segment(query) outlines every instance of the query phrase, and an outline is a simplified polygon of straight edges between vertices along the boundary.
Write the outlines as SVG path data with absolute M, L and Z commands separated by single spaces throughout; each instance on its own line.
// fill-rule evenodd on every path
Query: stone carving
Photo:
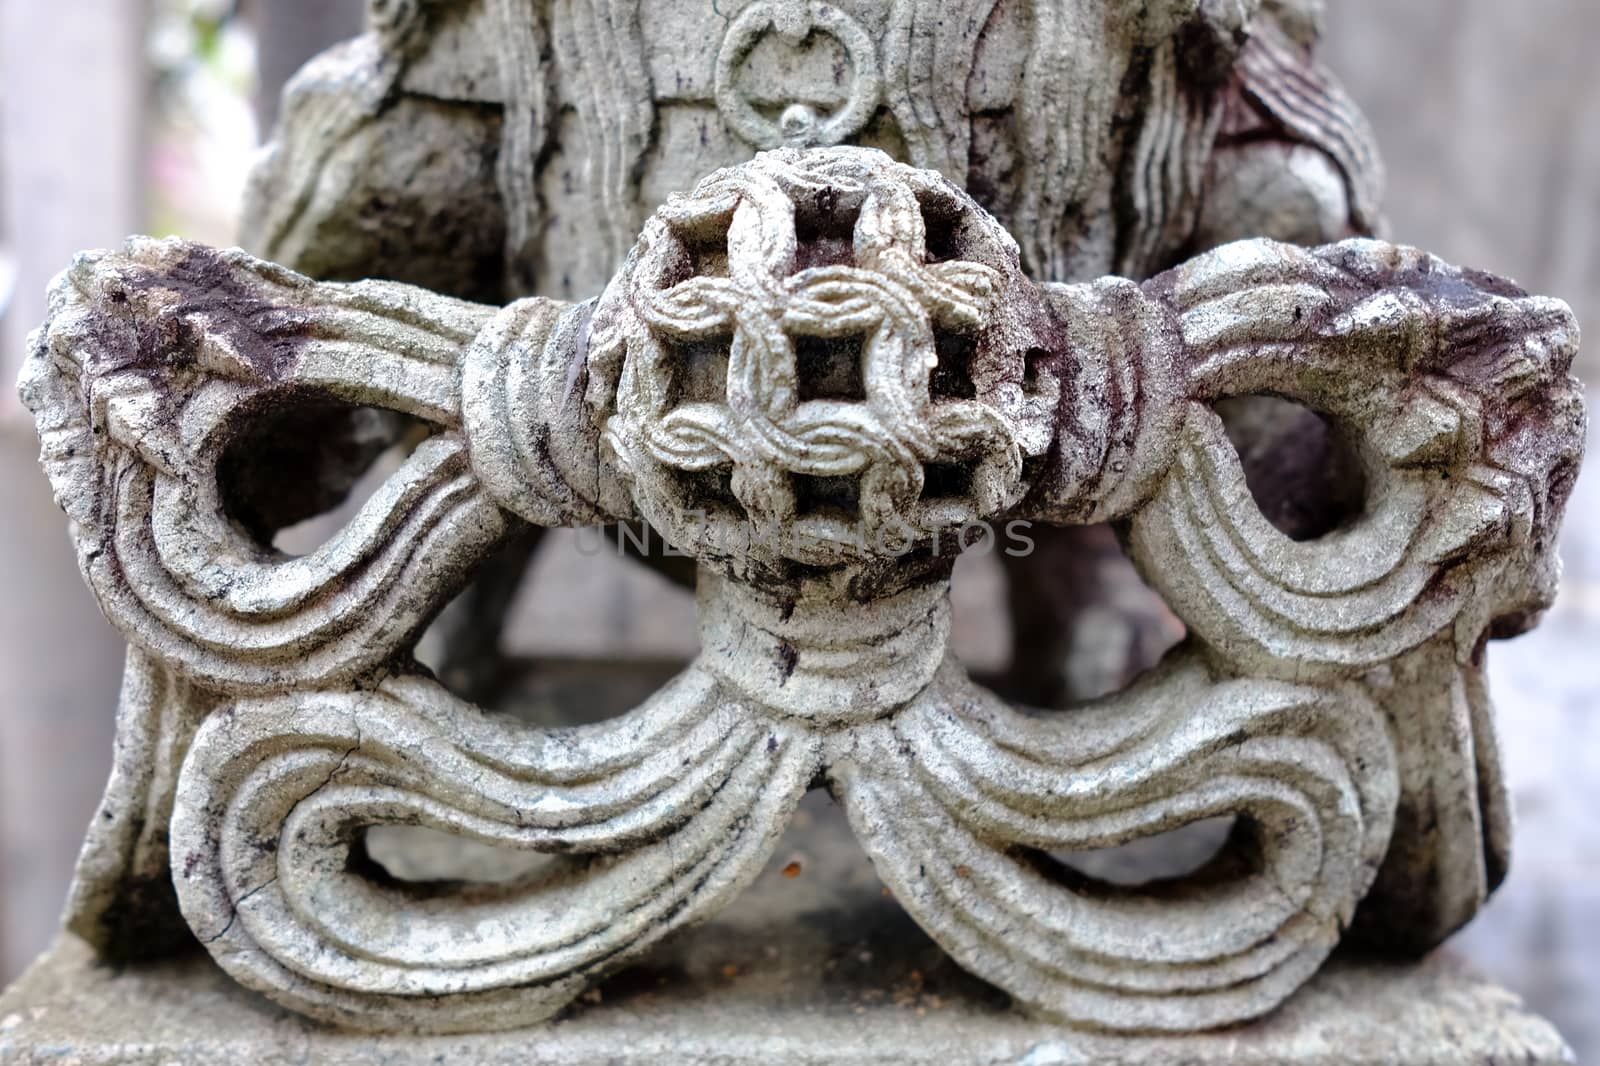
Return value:
M 312 63 L 291 89 L 284 125 L 251 190 L 244 243 L 253 253 L 323 279 L 382 276 L 489 303 L 537 294 L 578 300 L 597 292 L 619 267 L 645 216 L 715 167 L 745 161 L 756 146 L 826 144 L 822 126 L 849 118 L 849 141 L 877 146 L 962 184 L 1022 242 L 1024 268 L 1040 281 L 1086 281 L 1110 273 L 1142 279 L 1206 248 L 1257 235 L 1314 244 L 1375 231 L 1381 171 L 1364 122 L 1336 82 L 1310 58 L 1321 6 L 1313 2 L 1132 4 L 1117 0 L 859 0 L 689 4 L 609 0 L 376 3 L 373 33 Z M 1150 657 L 1084 655 L 1089 633 L 1127 630 L 1130 643 L 1159 645 L 1172 622 L 1125 568 L 1076 566 L 1072 582 L 1050 560 L 1116 557 L 1106 529 L 1042 531 L 1038 555 L 1007 560 L 1016 648 L 1006 688 L 1048 706 L 1111 688 Z M 536 534 L 509 546 L 444 621 L 452 684 L 488 695 L 497 675 L 497 622 Z M 1264 451 L 1312 455 L 1324 430 L 1315 420 L 1255 419 L 1272 436 L 1312 439 L 1305 445 Z M 1082 623 L 1076 612 L 1117 600 L 1138 605 L 1114 626 Z M 1276 480 L 1310 486 L 1314 471 Z
M 995 360 L 1004 351 L 1041 350 L 1042 312 L 1010 323 L 997 314 L 1026 282 L 1017 266 L 1014 242 L 935 174 L 906 168 L 869 169 L 855 155 L 771 157 L 703 184 L 691 199 L 672 201 L 646 228 L 638 260 L 596 309 L 590 342 L 599 387 L 616 393 L 605 439 L 633 484 L 642 516 L 678 543 L 695 542 L 683 519 L 708 502 L 695 484 L 675 492 L 685 472 L 727 476 L 731 499 L 710 509 L 704 540 L 736 543 L 748 531 L 752 550 L 737 552 L 753 564 L 779 569 L 783 558 L 823 565 L 862 537 L 882 545 L 892 534 L 907 550 L 926 529 L 989 516 L 1016 500 L 1021 487 L 1020 428 L 1007 415 L 1020 397 L 1021 381 Z M 965 485 L 930 498 L 928 469 L 959 466 Z M 1037 453 L 1049 439 L 1049 412 L 1036 403 L 1028 433 Z M 929 216 L 943 228 L 944 248 L 930 251 Z
M 507 1027 L 551 1017 L 594 981 L 735 896 L 760 869 L 803 792 L 820 780 L 834 793 L 890 891 L 955 960 L 1045 1018 L 1108 1030 L 1185 1032 L 1241 1022 L 1273 1009 L 1315 972 L 1352 922 L 1443 933 L 1478 905 L 1505 845 L 1482 681 L 1484 639 L 1528 626 L 1555 593 L 1554 537 L 1584 440 L 1580 389 L 1567 375 L 1578 333 L 1566 306 L 1405 248 L 1361 239 L 1308 251 L 1264 240 L 1228 245 L 1147 282 L 1033 283 L 1005 229 L 954 183 L 867 148 L 782 149 L 713 174 L 657 211 L 603 296 L 582 305 L 532 297 L 498 310 L 390 282 L 320 283 L 241 254 L 155 240 L 80 259 L 59 283 L 23 382 L 88 581 L 147 669 L 169 671 L 186 693 L 149 695 L 193 731 L 171 798 L 172 877 L 184 921 L 230 975 L 299 1012 L 352 1028 L 452 1031 Z M 470 574 L 519 528 L 647 519 L 698 560 L 702 655 L 635 712 L 595 726 L 547 731 L 486 715 L 411 663 L 416 634 Z M 1129 689 L 1060 715 L 1032 715 L 975 686 L 947 652 L 950 565 L 970 523 L 1121 523 L 1135 562 L 1188 626 L 1191 638 Z M 303 559 L 275 554 L 260 536 L 313 505 L 315 482 L 239 477 L 229 447 L 272 412 L 322 404 L 381 407 L 424 423 L 429 434 L 341 534 Z M 1297 399 L 1337 422 L 1364 456 L 1366 507 L 1326 537 L 1297 543 L 1265 521 L 1214 405 L 1263 392 Z M 394 882 L 364 857 L 362 831 L 381 824 L 419 825 L 557 858 L 523 881 L 451 888 Z M 1050 853 L 1111 846 L 1225 813 L 1240 819 L 1224 851 L 1195 874 L 1120 890 L 1073 873 Z
M 1021 242 L 1024 268 L 1042 281 L 1087 281 L 1111 273 L 1140 277 L 1178 263 L 1186 250 L 1248 236 L 1330 240 L 1374 229 L 1382 174 L 1367 126 L 1337 82 L 1308 56 L 1318 4 L 1303 0 L 1160 0 L 856 0 L 683 4 L 636 0 L 374 0 L 373 32 L 314 60 L 290 87 L 284 125 L 251 186 L 244 244 L 258 255 L 322 278 L 366 277 L 381 263 L 388 276 L 467 298 L 498 301 L 529 295 L 587 299 L 609 282 L 647 217 L 666 199 L 718 167 L 745 162 L 756 148 L 825 146 L 842 140 L 874 146 L 963 186 Z M 1255 167 L 1279 178 L 1268 187 L 1238 188 L 1234 176 Z M 416 140 L 440 152 L 414 157 L 405 147 Z
M 758 2 L 747 5 L 727 29 L 716 60 L 716 102 L 726 124 L 756 148 L 771 149 L 787 144 L 802 147 L 836 145 L 857 134 L 877 109 L 882 92 L 874 41 L 858 20 L 836 6 L 817 0 Z M 845 103 L 833 115 L 821 116 L 808 104 L 798 103 L 786 107 L 776 123 L 763 117 L 738 82 L 744 60 L 769 30 L 792 42 L 802 42 L 815 31 L 827 32 L 843 46 L 846 61 L 854 68 Z

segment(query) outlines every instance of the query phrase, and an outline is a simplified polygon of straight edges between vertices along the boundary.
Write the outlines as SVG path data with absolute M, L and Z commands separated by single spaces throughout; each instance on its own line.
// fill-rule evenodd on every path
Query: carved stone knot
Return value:
M 1021 490 L 1023 400 L 1027 353 L 1041 348 L 1042 295 L 1020 272 L 1015 242 L 966 195 L 941 177 L 893 162 L 876 151 L 840 148 L 822 152 L 777 151 L 704 180 L 689 196 L 675 197 L 648 223 L 638 249 L 597 306 L 590 363 L 618 386 L 605 433 L 642 515 L 686 550 L 707 557 L 815 564 L 903 554 L 942 530 L 995 515 L 1016 502 Z

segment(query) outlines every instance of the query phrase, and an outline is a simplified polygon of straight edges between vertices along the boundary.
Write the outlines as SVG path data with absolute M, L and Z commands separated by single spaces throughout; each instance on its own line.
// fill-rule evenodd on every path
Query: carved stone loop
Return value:
M 743 140 L 760 149 L 833 146 L 849 139 L 867 125 L 883 96 L 876 42 L 855 17 L 825 0 L 757 0 L 745 7 L 729 26 L 717 57 L 715 99 L 724 120 Z M 807 103 L 790 104 L 775 122 L 761 113 L 738 82 L 743 62 L 769 31 L 797 44 L 814 32 L 826 33 L 838 41 L 854 71 L 845 102 L 831 114 L 819 114 Z

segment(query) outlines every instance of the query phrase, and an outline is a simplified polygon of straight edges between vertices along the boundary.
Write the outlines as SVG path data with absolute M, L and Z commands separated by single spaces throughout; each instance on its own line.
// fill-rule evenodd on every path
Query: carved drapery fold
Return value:
M 1322 965 L 1372 881 L 1390 837 L 1398 781 L 1382 714 L 1359 689 L 1217 678 L 1193 654 L 1177 656 L 1130 689 L 1061 718 L 1026 718 L 964 679 L 958 671 L 890 723 L 862 732 L 829 770 L 852 824 L 897 898 L 959 962 L 1046 1016 L 1113 1030 L 1193 1031 L 1256 1016 L 1280 1002 Z M 1237 815 L 1242 826 L 1223 853 L 1188 878 L 1119 891 L 1055 869 L 1042 852 L 1106 848 L 1220 815 Z
M 596 977 L 620 966 L 674 929 L 722 906 L 759 872 L 815 771 L 816 739 L 753 715 L 704 674 L 691 670 L 626 717 L 582 730 L 542 731 L 483 714 L 422 678 L 398 678 L 369 693 L 310 693 L 242 702 L 208 719 L 185 766 L 183 796 L 173 822 L 173 853 L 184 857 L 175 877 L 185 916 L 203 943 L 233 977 L 304 1013 L 359 1028 L 471 1031 L 541 1020 L 563 1007 Z M 437 888 L 393 882 L 349 863 L 361 830 L 374 824 L 427 826 L 503 847 L 555 853 L 556 861 L 517 883 L 474 887 L 440 898 Z
M 1097 1028 L 1178 1031 L 1230 1024 L 1270 1011 L 1318 968 L 1376 882 L 1373 924 L 1412 923 L 1424 942 L 1468 915 L 1503 867 L 1504 823 L 1479 668 L 1485 636 L 1524 628 L 1553 595 L 1553 539 L 1583 441 L 1580 393 L 1566 374 L 1577 332 L 1567 308 L 1404 248 L 1358 241 L 1307 252 L 1263 241 L 1233 245 L 1150 282 L 1038 287 L 1023 275 L 1016 241 L 953 184 L 866 149 L 776 151 L 716 175 L 660 211 L 606 292 L 592 305 L 528 300 L 497 311 L 390 284 L 321 285 L 242 255 L 153 241 L 82 261 L 63 278 L 24 380 L 52 480 L 72 519 L 86 577 L 129 640 L 184 683 L 213 694 L 179 776 L 172 817 L 176 890 L 189 926 L 237 979 L 308 1015 L 366 1028 L 455 1030 L 524 1024 L 547 1016 L 670 930 L 714 911 L 757 872 L 801 793 L 822 774 L 894 893 L 957 961 L 1044 1015 Z M 656 522 L 701 562 L 702 654 L 686 673 L 629 716 L 584 730 L 538 730 L 493 719 L 420 675 L 407 658 L 418 628 L 516 523 L 572 524 L 637 514 Z M 949 545 L 965 522 L 1011 519 L 1123 522 L 1135 561 L 1190 628 L 1191 640 L 1130 690 L 1055 717 L 1030 717 L 975 687 L 947 654 Z M 385 407 L 425 423 L 429 432 L 341 534 L 301 560 L 277 554 L 230 518 L 226 447 L 244 421 L 307 400 Z M 1263 392 L 1302 401 L 1347 428 L 1366 460 L 1366 507 L 1324 538 L 1295 543 L 1262 517 L 1211 404 Z M 363 862 L 361 831 L 379 824 L 421 825 L 563 858 L 546 871 L 503 887 L 407 887 Z M 1186 878 L 1118 891 L 1063 872 L 1044 852 L 1110 846 L 1225 813 L 1240 825 L 1218 860 Z M 1438 891 L 1439 845 L 1417 830 L 1420 810 L 1437 810 L 1459 846 L 1481 850 L 1481 880 Z M 1441 757 L 1428 737 L 1465 723 L 1461 744 Z M 720 516 L 714 536 L 679 519 L 697 508 Z M 1447 701 L 1427 695 L 1442 670 L 1454 678 Z

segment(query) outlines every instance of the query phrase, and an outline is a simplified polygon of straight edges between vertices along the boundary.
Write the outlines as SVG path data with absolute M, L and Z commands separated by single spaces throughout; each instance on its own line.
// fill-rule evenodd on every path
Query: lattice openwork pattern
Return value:
M 1015 244 L 996 223 L 937 175 L 903 166 L 843 167 L 837 157 L 778 152 L 704 180 L 691 195 L 674 199 L 647 229 L 641 252 L 601 301 L 595 346 L 627 352 L 608 441 L 640 485 L 650 519 L 676 539 L 698 540 L 692 528 L 704 511 L 706 535 L 775 546 L 778 554 L 803 561 L 860 540 L 905 545 L 938 529 L 993 514 L 1017 499 L 1023 455 L 1016 426 L 1027 376 L 1028 338 L 997 314 L 1011 286 L 1022 285 Z

